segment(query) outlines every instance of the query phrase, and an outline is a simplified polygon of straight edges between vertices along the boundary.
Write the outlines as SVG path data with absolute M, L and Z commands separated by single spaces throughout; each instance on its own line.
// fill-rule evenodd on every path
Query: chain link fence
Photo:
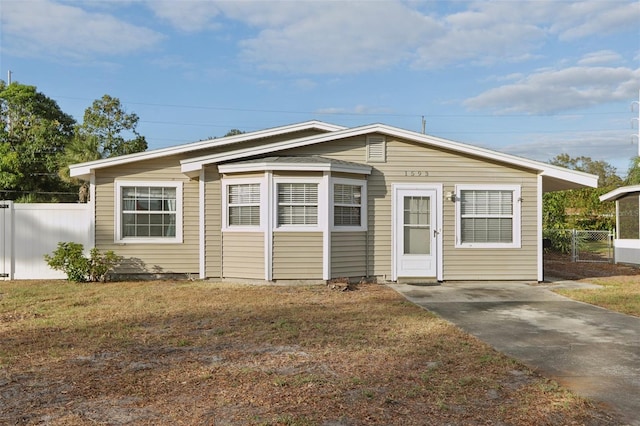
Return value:
M 570 257 L 572 262 L 590 262 L 613 263 L 614 259 L 614 247 L 613 245 L 614 235 L 612 231 L 594 230 L 556 229 L 543 230 L 543 243 L 545 255 Z

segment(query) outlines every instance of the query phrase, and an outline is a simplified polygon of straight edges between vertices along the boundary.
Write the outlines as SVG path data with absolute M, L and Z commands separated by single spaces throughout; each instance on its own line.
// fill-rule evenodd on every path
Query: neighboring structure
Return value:
M 95 245 L 101 250 L 111 249 L 129 260 L 119 273 L 176 273 L 216 279 L 246 279 L 272 281 L 376 278 L 382 280 L 542 280 L 542 192 L 597 186 L 597 176 L 380 124 L 349 128 L 314 121 L 70 166 L 72 176 L 88 180 L 95 217 Z
M 640 185 L 620 187 L 601 196 L 600 201 L 616 201 L 616 238 L 614 241 L 614 254 L 616 263 L 623 263 L 640 265 Z

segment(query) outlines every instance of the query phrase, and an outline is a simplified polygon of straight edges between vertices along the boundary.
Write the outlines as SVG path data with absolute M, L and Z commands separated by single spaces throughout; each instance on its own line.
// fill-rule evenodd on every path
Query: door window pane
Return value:
M 404 199 L 404 230 L 403 234 L 404 238 L 404 254 L 430 254 L 431 243 L 430 210 L 430 197 L 420 197 L 406 196 Z

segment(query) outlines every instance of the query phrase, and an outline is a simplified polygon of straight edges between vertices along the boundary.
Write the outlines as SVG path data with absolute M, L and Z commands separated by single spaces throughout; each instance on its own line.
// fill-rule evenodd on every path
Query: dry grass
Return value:
M 571 262 L 566 258 L 555 256 L 545 256 L 545 273 L 556 277 L 603 285 L 601 289 L 558 290 L 559 293 L 571 298 L 619 312 L 640 317 L 640 268 L 622 265 L 603 263 L 587 263 Z
M 244 286 L 201 282 L 157 282 L 80 285 L 63 282 L 7 282 L 0 285 L 0 424 L 88 425 L 93 424 L 330 425 L 383 425 L 438 424 L 493 425 L 619 424 L 613 417 L 497 352 L 449 324 L 412 305 L 384 286 L 364 285 L 351 292 L 333 291 L 321 286 L 307 287 Z

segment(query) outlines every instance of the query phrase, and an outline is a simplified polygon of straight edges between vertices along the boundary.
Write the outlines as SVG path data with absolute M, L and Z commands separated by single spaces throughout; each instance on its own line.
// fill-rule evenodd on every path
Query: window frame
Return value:
M 365 180 L 342 178 L 331 178 L 330 183 L 329 202 L 330 206 L 329 217 L 330 217 L 331 231 L 337 232 L 367 231 L 367 199 L 367 181 Z M 360 225 L 356 226 L 350 225 L 336 225 L 335 220 L 335 210 L 336 204 L 334 200 L 335 188 L 337 184 L 342 185 L 359 186 L 361 195 L 360 212 Z
M 272 199 L 273 205 L 273 228 L 274 232 L 283 231 L 292 232 L 317 232 L 322 231 L 326 223 L 327 208 L 326 203 L 326 199 L 327 189 L 325 184 L 323 178 L 303 177 L 298 178 L 294 177 L 273 177 L 273 195 Z M 307 224 L 299 225 L 286 224 L 284 225 L 279 224 L 278 219 L 279 204 L 278 199 L 278 189 L 280 184 L 288 184 L 295 183 L 316 184 L 318 196 L 317 203 L 317 219 L 316 224 L 311 225 Z
M 127 244 L 131 243 L 142 244 L 174 244 L 183 242 L 183 182 L 177 181 L 134 181 L 118 180 L 115 183 L 114 242 L 121 244 Z M 123 213 L 122 192 L 124 187 L 155 187 L 174 188 L 176 191 L 175 230 L 176 228 L 175 237 L 126 237 L 122 235 L 122 217 Z
M 521 248 L 521 186 L 519 185 L 494 185 L 468 184 L 466 185 L 456 185 L 455 190 L 455 201 L 456 227 L 455 248 Z M 462 243 L 461 191 L 509 191 L 513 193 L 512 206 L 512 241 L 509 243 L 500 243 L 496 242 L 490 243 Z
M 267 199 L 265 192 L 266 187 L 264 178 L 223 178 L 222 183 L 223 186 L 222 191 L 222 231 L 227 232 L 257 232 L 265 230 L 266 218 L 266 209 L 264 200 Z M 260 188 L 260 217 L 259 219 L 260 225 L 229 225 L 229 208 L 230 206 L 228 201 L 229 187 L 235 185 L 245 185 L 258 184 Z

